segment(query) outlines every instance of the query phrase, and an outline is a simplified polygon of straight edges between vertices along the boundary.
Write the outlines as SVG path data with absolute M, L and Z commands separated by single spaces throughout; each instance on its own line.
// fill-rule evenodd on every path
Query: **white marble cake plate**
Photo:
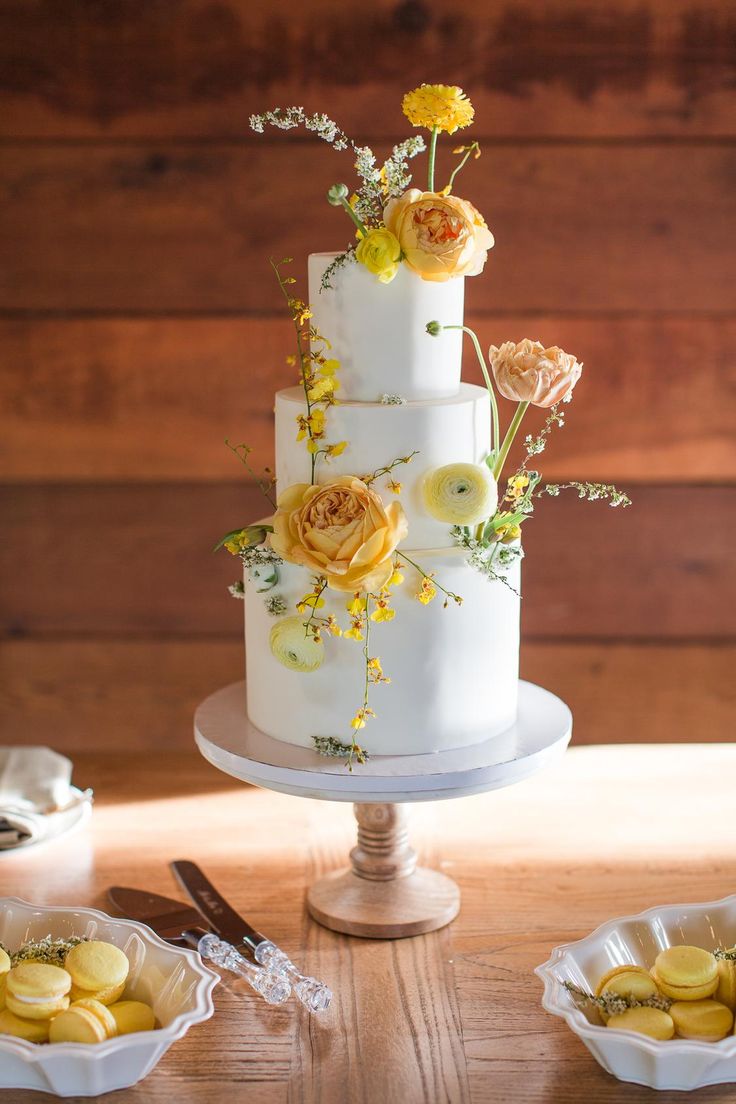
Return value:
M 216 691 L 200 705 L 195 715 L 195 738 L 202 755 L 218 769 L 236 778 L 267 788 L 306 798 L 353 802 L 359 839 L 350 854 L 351 868 L 325 876 L 309 888 L 306 902 L 313 919 L 334 930 L 367 938 L 396 938 L 422 934 L 444 926 L 457 916 L 460 905 L 459 886 L 444 874 L 416 865 L 416 855 L 408 841 L 404 803 L 461 797 L 514 784 L 544 769 L 562 755 L 572 735 L 572 714 L 558 697 L 532 683 L 519 683 L 519 710 L 516 724 L 506 732 L 475 745 L 432 754 L 409 756 L 377 756 L 348 773 L 343 762 L 273 739 L 251 725 L 247 717 L 244 681 Z
M 572 734 L 572 716 L 568 707 L 555 695 L 533 684 L 521 680 L 519 688 L 519 707 L 517 723 L 505 732 L 479 744 L 436 753 L 406 756 L 375 756 L 349 773 L 342 760 L 322 757 L 314 751 L 273 739 L 251 725 L 246 715 L 245 682 L 232 684 L 212 694 L 199 706 L 195 715 L 195 739 L 204 758 L 223 772 L 247 782 L 294 795 L 318 799 L 357 802 L 415 802 L 460 797 L 514 784 L 548 766 L 565 750 Z

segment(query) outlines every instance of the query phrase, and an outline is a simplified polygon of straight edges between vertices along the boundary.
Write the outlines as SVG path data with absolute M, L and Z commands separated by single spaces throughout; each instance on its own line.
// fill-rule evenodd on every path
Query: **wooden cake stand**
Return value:
M 416 866 L 416 854 L 408 843 L 406 803 L 461 797 L 514 784 L 547 767 L 565 751 L 572 733 L 572 716 L 566 704 L 549 692 L 523 680 L 520 684 L 518 721 L 503 734 L 473 746 L 425 755 L 376 757 L 349 773 L 341 761 L 318 755 L 315 751 L 276 741 L 251 725 L 246 714 L 245 682 L 233 684 L 214 693 L 199 706 L 195 716 L 195 738 L 202 755 L 214 766 L 233 777 L 273 790 L 315 799 L 353 802 L 358 828 L 357 844 L 350 853 L 351 867 L 318 880 L 308 891 L 307 906 L 313 919 L 333 930 L 368 938 L 398 938 L 432 931 L 449 923 L 459 913 L 460 895 L 456 882 L 436 871 Z

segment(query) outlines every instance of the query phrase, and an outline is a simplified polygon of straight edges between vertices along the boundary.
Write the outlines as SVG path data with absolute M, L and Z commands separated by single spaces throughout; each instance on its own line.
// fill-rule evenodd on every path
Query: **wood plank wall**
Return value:
M 300 4 L 194 0 L 0 0 L 0 254 L 0 387 L 2 718 L 4 739 L 49 741 L 71 749 L 108 740 L 134 746 L 188 742 L 190 711 L 198 695 L 240 674 L 240 606 L 227 596 L 233 561 L 208 555 L 214 537 L 259 509 L 223 441 L 246 440 L 270 463 L 273 391 L 290 381 L 290 336 L 267 265 L 268 256 L 294 255 L 301 276 L 307 251 L 343 247 L 348 228 L 321 198 L 328 184 L 349 174 L 349 160 L 304 137 L 250 134 L 249 113 L 294 102 L 333 114 L 348 132 L 383 153 L 408 131 L 398 108 L 403 91 L 426 79 L 460 83 L 474 101 L 483 156 L 464 173 L 462 191 L 484 212 L 498 239 L 483 278 L 467 281 L 468 318 L 487 342 L 532 335 L 574 351 L 587 365 L 567 422 L 544 460 L 547 477 L 614 480 L 629 488 L 636 503 L 626 514 L 572 501 L 548 502 L 529 526 L 523 619 L 523 672 L 567 696 L 577 715 L 576 740 L 729 739 L 732 733 L 736 519 L 736 361 L 736 10 L 728 0 L 455 0 L 304 1 Z M 467 356 L 466 377 L 477 380 L 477 368 Z

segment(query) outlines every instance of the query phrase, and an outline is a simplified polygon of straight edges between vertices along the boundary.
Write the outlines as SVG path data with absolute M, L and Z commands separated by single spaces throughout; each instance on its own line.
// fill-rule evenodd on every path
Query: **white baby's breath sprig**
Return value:
M 552 497 L 558 497 L 561 491 L 571 489 L 577 492 L 578 498 L 592 502 L 599 500 L 608 500 L 611 507 L 620 507 L 625 508 L 631 504 L 631 500 L 628 495 L 620 491 L 613 485 L 591 482 L 570 481 L 563 484 L 546 484 L 537 492 L 536 497 L 540 497 L 545 494 Z
M 592 1004 L 610 1016 L 619 1015 L 631 1008 L 642 1007 L 655 1008 L 666 1012 L 670 1009 L 672 1001 L 659 993 L 644 1000 L 639 1000 L 631 996 L 624 996 L 604 990 L 599 997 L 584 990 L 570 981 L 564 981 L 563 986 L 572 995 L 576 997 L 584 1004 Z

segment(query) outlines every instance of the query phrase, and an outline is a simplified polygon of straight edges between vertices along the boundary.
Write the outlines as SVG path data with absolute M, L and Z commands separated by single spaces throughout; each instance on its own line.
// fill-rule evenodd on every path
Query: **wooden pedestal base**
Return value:
M 308 910 L 313 918 L 330 929 L 359 937 L 394 939 L 426 933 L 445 926 L 458 914 L 460 903 L 459 888 L 453 880 L 438 872 L 416 866 L 416 854 L 408 843 L 406 811 L 402 805 L 365 803 L 353 805 L 358 827 L 358 843 L 350 853 L 351 869 L 337 872 L 318 881 L 309 889 L 307 897 Z

